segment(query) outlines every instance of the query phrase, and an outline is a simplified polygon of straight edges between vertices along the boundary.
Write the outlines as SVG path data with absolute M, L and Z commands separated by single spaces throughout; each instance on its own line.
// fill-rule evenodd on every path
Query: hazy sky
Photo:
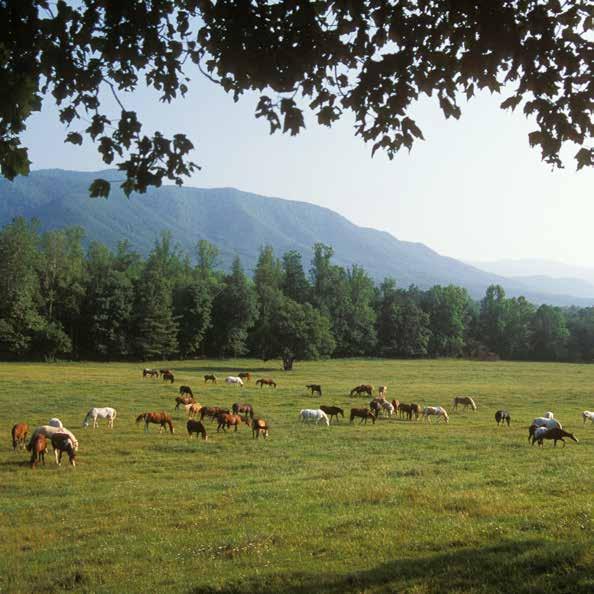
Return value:
M 310 202 L 338 211 L 356 224 L 389 231 L 399 239 L 422 242 L 442 254 L 465 260 L 491 260 L 505 258 L 546 258 L 575 265 L 594 266 L 594 170 L 576 172 L 572 158 L 567 158 L 565 171 L 553 170 L 540 160 L 539 152 L 529 147 L 526 133 L 536 128 L 519 111 L 512 115 L 497 108 L 504 97 L 485 93 L 462 106 L 462 119 L 446 121 L 439 109 L 425 101 L 417 106 L 415 115 L 427 141 L 417 143 L 410 154 L 404 151 L 392 161 L 379 152 L 371 159 L 371 147 L 355 137 L 350 117 L 329 129 L 320 127 L 309 116 L 306 130 L 296 137 L 281 134 L 269 135 L 267 122 L 253 118 L 256 96 L 247 95 L 236 104 L 221 89 L 202 78 L 195 78 L 189 96 L 170 105 L 158 103 L 155 95 L 145 90 L 123 98 L 127 108 L 139 110 L 147 131 L 156 129 L 167 133 L 186 132 L 196 146 L 194 160 L 203 167 L 187 184 L 200 187 L 233 187 L 260 194 Z M 106 168 L 90 144 L 81 148 L 62 143 L 65 135 L 57 120 L 55 108 L 49 108 L 31 118 L 24 142 L 29 146 L 34 169 L 56 167 L 67 169 L 93 170 Z M 570 157 L 578 150 L 571 146 Z

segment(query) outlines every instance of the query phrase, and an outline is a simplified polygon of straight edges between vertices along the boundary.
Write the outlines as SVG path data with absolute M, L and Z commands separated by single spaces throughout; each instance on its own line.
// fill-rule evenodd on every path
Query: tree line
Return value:
M 218 269 L 218 248 L 203 239 L 199 241 L 193 258 L 181 252 L 168 233 L 162 233 L 148 257 L 142 258 L 123 240 L 114 251 L 97 241 L 83 248 L 84 230 L 74 227 L 40 233 L 37 222 L 18 217 L 0 231 L 0 357 L 6 360 L 71 358 L 107 360 L 253 356 L 265 360 L 281 358 L 285 369 L 291 369 L 294 361 L 327 357 L 374 356 L 396 358 L 441 357 L 468 357 L 524 360 L 588 362 L 594 360 L 594 308 L 563 308 L 529 303 L 524 297 L 507 298 L 502 286 L 490 285 L 481 301 L 474 301 L 463 287 L 438 285 L 424 291 L 415 286 L 401 289 L 391 277 L 376 285 L 363 268 L 354 264 L 347 268 L 334 264 L 332 247 L 315 243 L 312 260 L 306 273 L 300 252 L 288 251 L 279 258 L 269 246 L 262 248 L 252 278 L 247 275 L 238 256 L 228 272 Z

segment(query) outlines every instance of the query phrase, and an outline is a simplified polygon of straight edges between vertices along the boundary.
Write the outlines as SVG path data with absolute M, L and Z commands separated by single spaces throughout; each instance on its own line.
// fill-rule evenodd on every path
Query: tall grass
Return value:
M 349 360 L 299 363 L 291 374 L 255 360 L 167 362 L 177 378 L 173 386 L 141 377 L 141 366 L 128 364 L 0 364 L 0 562 L 0 592 L 364 592 L 592 592 L 594 588 L 594 532 L 593 425 L 582 426 L 580 411 L 594 408 L 594 366 L 498 362 Z M 298 410 L 324 403 L 350 408 L 368 401 L 347 394 L 358 383 L 388 384 L 388 398 L 446 406 L 451 418 L 449 425 L 381 419 L 374 425 L 348 424 L 348 418 L 330 427 L 300 425 Z M 270 439 L 253 440 L 247 427 L 223 435 L 207 423 L 209 441 L 186 437 L 184 412 L 173 410 L 180 384 L 191 385 L 200 404 L 229 406 L 235 401 L 250 402 L 271 425 Z M 46 465 L 30 471 L 26 453 L 10 451 L 10 427 L 21 420 L 33 427 L 43 423 L 57 415 L 81 442 L 76 468 L 55 466 L 50 455 Z M 562 448 L 528 446 L 526 429 L 531 419 L 550 409 L 581 442 Z M 173 412 L 176 434 L 159 434 L 155 425 L 146 433 L 133 422 L 138 413 L 152 410 Z M 81 428 L 82 420 L 90 406 L 113 406 L 119 411 L 114 430 Z M 277 380 L 278 389 L 226 386 L 223 376 L 243 370 Z M 471 395 L 478 403 L 478 412 L 450 412 L 454 395 Z M 494 412 L 505 407 L 512 415 L 512 427 L 496 427 Z M 323 398 L 309 396 L 305 384 L 322 383 Z M 220 378 L 217 385 L 203 385 L 202 374 L 213 372 Z

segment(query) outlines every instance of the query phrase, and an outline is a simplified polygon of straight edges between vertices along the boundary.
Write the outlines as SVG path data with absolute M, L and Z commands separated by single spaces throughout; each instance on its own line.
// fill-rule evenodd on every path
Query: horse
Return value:
M 37 435 L 41 434 L 45 436 L 46 438 L 51 439 L 52 436 L 59 433 L 63 434 L 67 434 L 70 438 L 76 451 L 78 448 L 78 442 L 74 434 L 67 429 L 63 427 L 58 427 L 47 425 L 43 425 L 35 428 L 32 435 L 31 439 L 27 448 L 30 452 L 30 447 Z
M 369 407 L 376 417 L 378 416 L 382 409 L 382 405 L 380 400 L 376 399 L 370 400 Z
M 252 434 L 253 438 L 259 438 L 260 434 L 263 434 L 263 438 L 267 438 L 269 434 L 269 428 L 267 423 L 264 419 L 259 418 L 255 419 L 252 419 L 252 425 L 251 423 L 252 430 Z
M 474 412 L 477 410 L 477 406 L 472 398 L 468 396 L 456 396 L 453 401 L 453 409 L 456 410 L 459 404 L 463 405 L 465 410 L 470 406 Z
M 46 437 L 42 433 L 38 433 L 31 441 L 27 447 L 28 450 L 31 451 L 31 456 L 30 461 L 31 467 L 33 470 L 40 460 L 45 466 L 45 454 L 47 450 L 47 441 Z
M 250 382 L 252 378 L 252 374 L 249 372 L 240 372 L 237 377 L 248 382 Z
M 248 423 L 247 419 L 245 419 L 239 415 L 226 413 L 222 413 L 217 416 L 218 425 L 217 428 L 217 432 L 219 432 L 221 428 L 225 431 L 232 426 L 234 426 L 234 431 L 237 432 L 239 425 L 243 422 Z
M 543 447 L 543 440 L 554 440 L 554 448 L 558 440 L 563 442 L 563 447 L 565 447 L 566 443 L 563 438 L 566 437 L 577 443 L 579 443 L 578 439 L 572 434 L 563 430 L 563 429 L 556 427 L 551 428 L 541 427 L 536 430 L 532 440 L 532 445 L 534 445 L 535 441 L 538 441 L 539 447 Z
M 311 390 L 311 394 L 313 397 L 314 393 L 315 393 L 319 394 L 320 398 L 322 396 L 322 392 L 321 385 L 315 384 L 310 384 L 305 386 L 307 390 L 308 389 Z
M 193 403 L 186 404 L 184 405 L 188 418 L 193 418 L 201 411 L 202 407 L 199 403 L 195 402 L 191 402 Z
M 316 424 L 322 422 L 327 426 L 331 425 L 328 417 L 324 411 L 320 409 L 302 409 L 299 414 L 299 417 L 302 423 L 307 423 L 312 422 Z
M 63 428 L 63 424 L 61 420 L 58 418 L 52 418 L 48 421 L 48 425 L 54 427 L 59 428 Z
M 504 422 L 506 422 L 509 428 L 511 421 L 511 417 L 509 413 L 505 410 L 498 410 L 495 414 L 495 419 L 497 423 L 498 427 L 501 422 L 502 426 Z
M 376 416 L 373 411 L 366 408 L 351 408 L 350 413 L 350 423 L 352 423 L 355 418 L 361 418 L 360 425 L 365 420 L 365 425 L 370 417 L 374 425 L 376 420 Z
M 552 419 L 554 418 L 554 416 L 553 412 L 549 411 L 548 411 L 543 414 L 543 418 Z
M 379 386 L 378 389 L 378 396 L 384 398 L 385 398 L 386 393 L 387 395 L 388 387 L 386 386 Z
M 392 406 L 394 407 L 394 411 L 395 413 L 399 412 L 400 407 L 400 403 L 397 399 L 393 399 L 391 402 Z
M 371 385 L 363 385 L 363 384 L 357 386 L 351 390 L 350 395 L 351 397 L 355 395 L 368 394 L 366 395 L 372 396 L 373 386 Z
M 155 369 L 144 368 L 142 373 L 144 378 L 148 376 L 152 378 L 158 378 L 159 376 L 159 371 Z
M 413 416 L 414 416 L 416 421 L 417 420 L 418 420 L 421 414 L 421 408 L 419 404 L 415 403 L 411 403 L 410 406 L 411 412 L 410 419 L 411 421 Z
M 176 403 L 175 410 L 177 410 L 178 409 L 180 405 L 184 405 L 196 403 L 193 397 L 191 396 L 177 396 L 175 399 Z
M 72 442 L 72 441 L 68 435 L 63 433 L 58 433 L 51 436 L 51 441 L 56 458 L 56 462 L 60 467 L 62 455 L 65 451 L 69 458 L 69 462 L 72 466 L 76 466 L 76 451 Z
M 191 439 L 192 433 L 196 433 L 196 435 L 200 434 L 203 440 L 207 440 L 208 438 L 206 430 L 202 422 L 189 419 L 186 424 L 188 434 Z
M 539 417 L 534 419 L 529 427 L 529 432 L 528 439 L 529 443 L 538 428 L 544 427 L 548 429 L 559 428 L 557 429 L 562 429 L 562 426 L 558 420 L 544 417 Z
M 443 407 L 437 406 L 428 406 L 430 407 L 425 407 L 423 411 L 423 415 L 425 422 L 431 422 L 431 416 L 436 416 L 438 422 L 442 417 L 447 424 L 449 422 L 449 418 L 447 412 Z
M 16 451 L 18 445 L 21 449 L 25 448 L 25 444 L 29 429 L 28 423 L 18 423 L 13 426 L 11 431 L 12 439 L 13 451 Z
M 220 414 L 230 414 L 230 409 L 223 409 L 219 407 L 203 407 L 200 411 L 200 420 L 204 420 L 207 416 L 211 418 L 211 421 Z
M 166 371 L 162 372 L 162 380 L 165 381 L 170 381 L 171 384 L 175 383 L 174 382 L 174 375 L 168 370 L 164 370 Z
M 336 417 L 337 424 L 339 421 L 338 417 L 340 414 L 344 419 L 344 413 L 343 409 L 335 406 L 327 406 L 323 405 L 319 408 L 328 416 L 331 423 L 333 417 Z
M 390 417 L 394 414 L 395 408 L 392 403 L 391 403 L 384 399 L 380 401 L 381 406 L 383 411 L 387 412 L 388 416 Z
M 252 405 L 247 403 L 234 403 L 232 406 L 232 410 L 233 414 L 243 413 L 251 419 L 253 419 L 254 413 Z
M 583 421 L 584 425 L 589 419 L 594 425 L 594 412 L 590 411 L 583 411 L 582 414 Z
M 180 396 L 184 396 L 184 395 L 188 394 L 193 397 L 193 393 L 191 388 L 188 386 L 180 386 L 179 391 Z
M 400 403 L 398 407 L 398 409 L 401 419 L 405 416 L 409 419 L 407 420 L 412 420 L 412 409 L 410 404 Z
M 162 411 L 163 412 L 149 412 L 141 413 L 136 419 L 136 424 L 144 420 L 145 426 L 145 432 L 148 431 L 149 423 L 158 424 L 160 425 L 159 433 L 161 433 L 166 424 L 169 428 L 172 435 L 174 432 L 174 428 L 172 422 L 172 417 L 168 414 Z
M 240 377 L 236 376 L 229 376 L 225 378 L 225 383 L 232 385 L 239 385 L 242 389 L 244 385 L 243 381 Z
M 277 385 L 272 379 L 268 378 L 261 378 L 256 381 L 256 385 L 260 385 L 261 389 L 264 385 L 272 387 L 276 389 Z
M 217 379 L 215 375 L 211 374 L 208 374 L 204 375 L 204 383 L 206 383 L 209 381 L 216 384 L 217 383 Z
M 103 418 L 107 419 L 107 424 L 108 428 L 112 428 L 117 415 L 116 409 L 109 407 L 103 407 L 101 408 L 91 408 L 88 412 L 83 422 L 83 427 L 88 427 L 91 418 L 93 422 L 93 428 L 99 427 L 98 426 L 97 418 Z

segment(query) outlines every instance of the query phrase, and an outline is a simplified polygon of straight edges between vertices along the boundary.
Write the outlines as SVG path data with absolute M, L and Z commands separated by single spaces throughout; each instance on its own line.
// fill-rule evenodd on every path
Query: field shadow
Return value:
M 209 594 L 215 592 L 224 594 L 275 593 L 309 594 L 314 592 L 333 593 L 356 592 L 425 592 L 435 594 L 446 592 L 500 592 L 526 594 L 537 591 L 552 594 L 584 594 L 593 592 L 594 576 L 592 562 L 584 565 L 581 561 L 586 551 L 580 545 L 532 541 L 506 543 L 476 549 L 462 548 L 435 555 L 397 559 L 374 566 L 367 570 L 344 575 L 328 574 L 321 570 L 316 573 L 296 572 L 248 579 L 220 589 L 199 586 L 189 590 L 188 594 Z

